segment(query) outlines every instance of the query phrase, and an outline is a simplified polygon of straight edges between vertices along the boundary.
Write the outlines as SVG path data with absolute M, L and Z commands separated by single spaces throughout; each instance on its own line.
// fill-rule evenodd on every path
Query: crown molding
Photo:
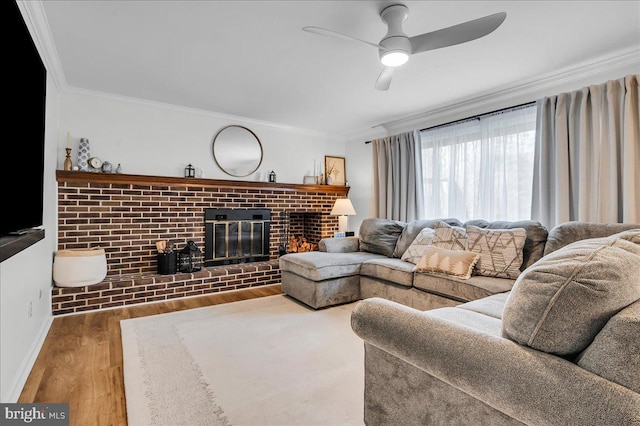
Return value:
M 74 95 L 90 96 L 122 102 L 134 103 L 140 105 L 166 109 L 175 111 L 206 116 L 212 118 L 236 123 L 247 126 L 262 126 L 281 131 L 315 137 L 319 137 L 333 139 L 345 140 L 345 136 L 326 132 L 322 132 L 310 129 L 292 126 L 240 116 L 221 113 L 189 107 L 121 95 L 73 87 L 67 87 L 64 93 Z
M 487 91 L 449 103 L 443 104 L 422 112 L 384 122 L 348 135 L 348 140 L 362 139 L 366 140 L 375 137 L 382 137 L 414 129 L 418 129 L 444 123 L 476 114 L 480 111 L 484 112 L 509 105 L 523 103 L 554 94 L 563 87 L 574 85 L 585 85 L 585 81 L 593 81 L 598 78 L 605 78 L 616 73 L 626 74 L 633 73 L 640 73 L 640 49 L 635 47 L 616 52 L 613 54 L 529 79 L 523 80 L 517 83 L 500 87 L 494 90 Z
M 56 47 L 55 46 L 43 5 L 42 0 L 16 0 L 16 4 L 21 12 L 32 38 L 49 74 L 57 88 L 59 92 L 63 92 L 67 87 L 66 80 Z

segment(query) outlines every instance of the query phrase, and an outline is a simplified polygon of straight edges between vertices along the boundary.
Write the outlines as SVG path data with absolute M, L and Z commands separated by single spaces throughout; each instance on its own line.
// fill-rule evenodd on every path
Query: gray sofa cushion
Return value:
M 464 226 L 471 225 L 488 229 L 503 229 L 524 228 L 526 231 L 526 238 L 523 250 L 523 261 L 520 270 L 522 271 L 533 264 L 543 256 L 546 242 L 548 237 L 548 230 L 540 222 L 531 220 L 515 221 L 496 221 L 490 222 L 483 220 L 471 220 L 464 223 Z
M 359 251 L 359 238 L 354 236 L 355 237 L 335 238 L 324 238 L 319 241 L 318 246 L 319 251 L 334 253 L 344 253 L 355 252 Z
M 499 338 L 501 335 L 501 324 L 500 319 L 467 309 L 460 309 L 457 307 L 445 307 L 426 311 L 424 315 L 446 321 L 472 329 L 481 333 L 493 336 Z
M 360 243 L 360 250 L 392 257 L 396 244 L 406 224 L 405 222 L 386 219 L 374 218 L 367 218 L 361 223 L 359 231 Z
M 640 298 L 640 245 L 628 240 L 640 234 L 640 229 L 603 238 L 581 240 L 566 246 L 546 256 L 523 272 L 515 284 L 505 306 L 503 317 L 503 332 L 506 337 L 535 349 L 559 355 L 575 354 L 585 349 L 610 318 L 622 309 Z
M 384 258 L 383 256 L 370 253 L 361 252 L 347 253 L 331 253 L 316 251 L 311 252 L 297 253 L 292 253 L 284 255 L 279 258 L 279 265 L 281 270 L 291 272 L 313 281 L 319 281 L 359 274 L 361 265 L 364 261 L 377 258 Z
M 577 364 L 585 369 L 634 391 L 640 393 L 640 301 L 637 301 L 621 311 L 610 319 L 593 341 L 578 358 Z
M 640 229 L 640 224 L 599 223 L 573 221 L 560 224 L 550 230 L 548 236 L 547 243 L 544 248 L 544 255 L 549 254 L 571 243 L 581 240 L 591 238 L 598 238 L 610 236 L 630 229 Z
M 387 281 L 407 287 L 411 287 L 413 283 L 415 265 L 411 263 L 403 261 L 399 259 L 389 258 L 383 258 L 381 259 L 375 259 L 364 262 L 360 270 L 360 275 L 367 276 Z
M 468 279 L 462 279 L 449 275 L 434 273 L 426 273 L 416 272 L 414 276 L 414 280 L 413 284 L 415 288 L 447 297 L 457 301 L 466 302 L 486 297 L 498 293 L 510 291 L 515 281 L 510 279 L 479 276 L 473 276 Z
M 402 232 L 398 240 L 392 256 L 396 258 L 401 258 L 405 252 L 419 234 L 422 229 L 427 228 L 434 228 L 437 221 L 442 221 L 453 226 L 462 226 L 461 222 L 457 219 L 453 218 L 442 218 L 444 219 L 424 220 L 415 220 L 407 223 Z
M 477 300 L 458 305 L 457 308 L 469 310 L 483 314 L 494 318 L 501 319 L 506 301 L 509 295 L 509 291 L 504 293 L 500 293 Z

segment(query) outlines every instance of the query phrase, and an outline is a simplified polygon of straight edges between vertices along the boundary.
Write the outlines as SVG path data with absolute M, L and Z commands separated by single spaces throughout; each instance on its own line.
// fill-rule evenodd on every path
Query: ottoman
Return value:
M 302 253 L 289 253 L 280 257 L 279 261 L 282 277 L 282 289 L 284 293 L 315 309 L 356 301 L 360 299 L 359 275 L 362 262 L 372 259 L 382 258 L 386 256 L 364 252 L 335 253 L 320 251 Z

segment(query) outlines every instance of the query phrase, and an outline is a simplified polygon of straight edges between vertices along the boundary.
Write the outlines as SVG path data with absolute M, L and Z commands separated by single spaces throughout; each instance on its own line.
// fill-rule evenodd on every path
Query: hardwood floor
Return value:
M 86 426 L 103 425 L 127 425 L 124 387 L 121 337 L 119 324 L 121 320 L 213 305 L 278 294 L 282 293 L 280 285 L 275 285 L 205 296 L 83 314 L 79 314 L 54 318 L 46 339 L 24 387 L 18 402 L 29 403 L 46 403 L 69 402 L 70 425 Z

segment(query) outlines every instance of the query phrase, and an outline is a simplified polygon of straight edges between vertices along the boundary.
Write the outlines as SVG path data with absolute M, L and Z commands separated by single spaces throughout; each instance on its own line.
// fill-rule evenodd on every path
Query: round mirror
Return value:
M 260 141 L 256 135 L 249 129 L 238 125 L 231 125 L 221 129 L 214 138 L 213 143 L 213 153 L 214 159 L 219 167 L 226 173 L 232 176 L 239 177 L 248 176 L 257 170 L 261 163 L 263 155 L 262 146 Z

